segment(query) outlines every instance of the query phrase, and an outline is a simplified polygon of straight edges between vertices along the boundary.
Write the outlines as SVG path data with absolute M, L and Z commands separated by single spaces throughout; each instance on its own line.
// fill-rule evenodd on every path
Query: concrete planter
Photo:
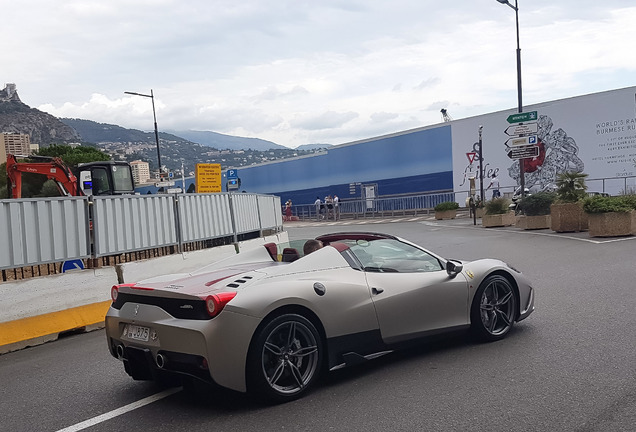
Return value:
M 531 230 L 546 229 L 551 227 L 551 215 L 528 216 L 522 215 L 524 216 L 518 216 L 515 225 L 516 226 L 525 230 Z
M 591 237 L 607 237 L 626 236 L 636 234 L 636 211 L 632 211 L 628 212 L 620 212 L 594 213 L 588 214 L 589 222 L 589 233 Z
M 491 227 L 496 227 L 511 226 L 515 224 L 516 218 L 514 212 L 508 212 L 510 213 L 492 215 L 484 214 L 482 218 L 482 226 L 486 228 Z
M 455 219 L 456 217 L 457 211 L 455 210 L 445 210 L 447 211 L 443 211 L 435 212 L 435 219 L 437 220 L 450 219 Z
M 573 232 L 584 231 L 588 229 L 588 216 L 583 210 L 583 204 L 578 202 L 576 203 L 571 203 L 551 204 L 551 230 L 558 232 Z

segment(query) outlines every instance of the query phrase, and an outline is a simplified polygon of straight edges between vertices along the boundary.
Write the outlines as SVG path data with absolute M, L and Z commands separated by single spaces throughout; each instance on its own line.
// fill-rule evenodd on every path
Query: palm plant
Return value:
M 584 198 L 585 199 L 587 187 L 584 181 L 589 175 L 581 172 L 569 171 L 558 174 L 556 182 L 557 190 L 557 197 L 560 202 L 576 202 Z

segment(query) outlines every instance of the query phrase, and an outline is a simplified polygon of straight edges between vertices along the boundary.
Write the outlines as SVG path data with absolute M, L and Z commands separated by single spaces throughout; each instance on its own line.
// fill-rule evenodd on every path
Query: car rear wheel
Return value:
M 265 325 L 258 333 L 252 345 L 248 359 L 249 390 L 267 401 L 278 402 L 296 399 L 308 390 L 319 375 L 323 352 L 320 335 L 311 321 L 300 315 L 294 314 L 286 314 L 275 318 Z
M 471 327 L 476 336 L 483 340 L 490 341 L 502 339 L 510 330 L 514 323 L 516 315 L 516 299 L 512 285 L 506 278 L 500 275 L 491 275 L 484 280 L 480 286 L 473 300 L 471 311 Z

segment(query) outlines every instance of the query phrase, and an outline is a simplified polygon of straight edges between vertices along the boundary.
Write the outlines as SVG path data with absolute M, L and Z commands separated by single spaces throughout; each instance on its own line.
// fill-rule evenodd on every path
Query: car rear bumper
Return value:
M 186 375 L 242 392 L 246 391 L 245 368 L 247 355 L 251 338 L 260 321 L 256 318 L 229 311 L 224 311 L 212 320 L 187 320 L 174 318 L 156 306 L 140 304 L 130 305 L 126 304 L 119 310 L 110 307 L 105 319 L 106 335 L 111 355 L 121 360 L 127 373 L 135 379 L 146 380 L 156 380 L 163 375 Z M 150 335 L 147 341 L 134 340 L 124 334 L 124 326 L 131 324 L 150 328 Z

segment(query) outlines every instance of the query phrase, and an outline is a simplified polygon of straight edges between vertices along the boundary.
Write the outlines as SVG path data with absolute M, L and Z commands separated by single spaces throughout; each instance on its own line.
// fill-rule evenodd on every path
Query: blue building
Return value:
M 451 191 L 453 186 L 452 143 L 450 124 L 408 131 L 336 146 L 312 155 L 246 167 L 237 168 L 241 182 L 240 191 L 278 195 L 284 200 L 290 199 L 296 204 L 312 204 L 317 196 L 322 198 L 328 195 L 337 195 L 342 199 L 360 197 L 363 189 L 372 188 L 374 196 L 382 196 L 439 191 Z M 157 187 L 138 188 L 139 193 L 156 192 Z M 186 190 L 195 179 L 188 178 L 185 185 Z M 181 186 L 180 181 L 176 178 L 176 185 Z

